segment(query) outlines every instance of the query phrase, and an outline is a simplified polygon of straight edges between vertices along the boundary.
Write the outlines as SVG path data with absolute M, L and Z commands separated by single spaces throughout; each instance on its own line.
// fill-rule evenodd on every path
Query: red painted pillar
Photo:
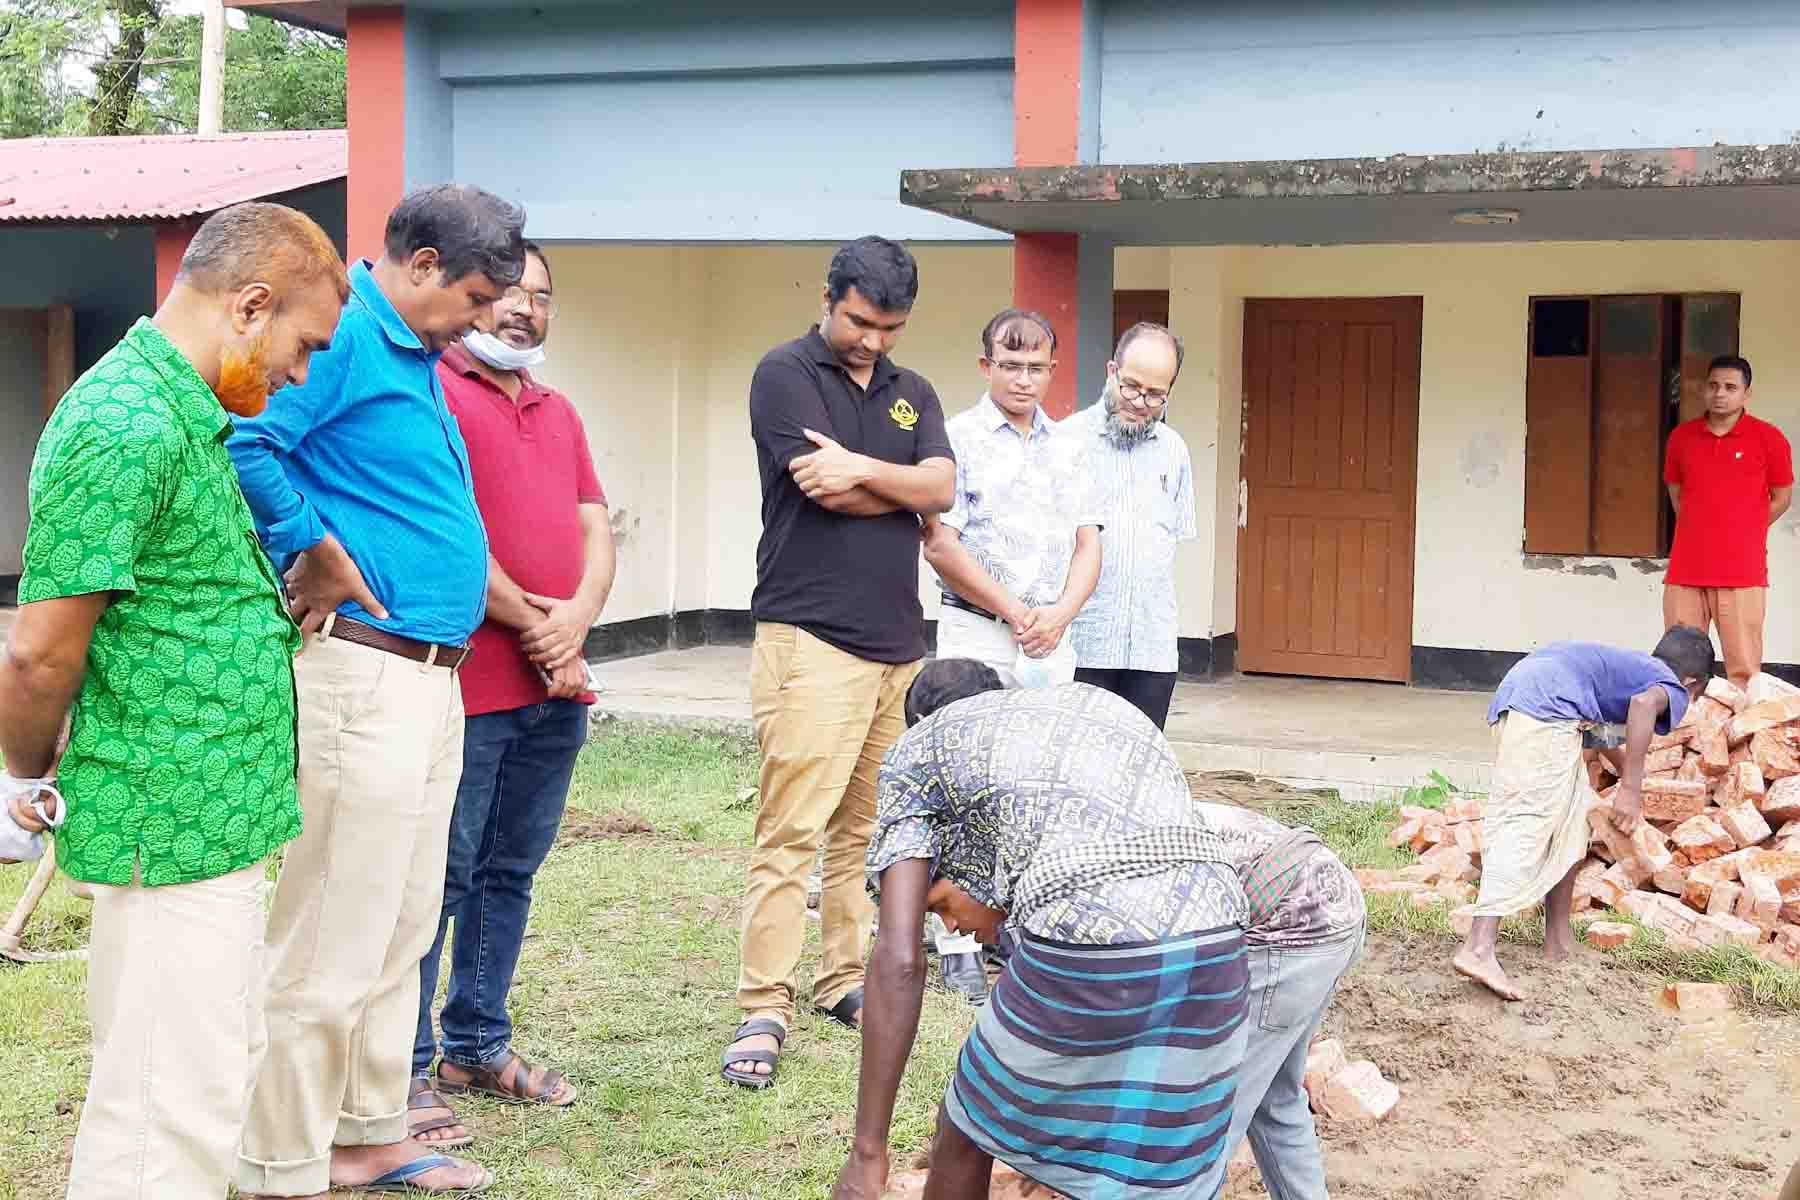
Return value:
M 1084 0 L 1015 0 L 1015 164 L 1021 167 L 1056 166 L 1079 161 Z M 1077 353 L 1080 314 L 1078 299 L 1078 236 L 1067 233 L 1019 234 L 1014 239 L 1014 304 L 1046 314 L 1057 329 L 1059 368 L 1045 403 L 1046 411 L 1058 420 L 1073 411 L 1076 405 Z
M 401 7 L 349 7 L 346 22 L 346 93 L 349 160 L 346 188 L 347 254 L 353 263 L 358 257 L 379 258 L 388 214 L 405 192 L 405 10 Z
M 155 227 L 154 253 L 155 263 L 155 307 L 160 307 L 167 297 L 177 276 L 182 258 L 199 223 L 198 219 L 160 222 Z

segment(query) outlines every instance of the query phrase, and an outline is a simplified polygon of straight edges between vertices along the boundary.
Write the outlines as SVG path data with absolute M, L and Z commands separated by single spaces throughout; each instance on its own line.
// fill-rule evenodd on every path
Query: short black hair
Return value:
M 391 211 L 385 228 L 384 249 L 389 259 L 403 264 L 421 249 L 436 249 L 446 282 L 455 282 L 475 272 L 503 287 L 518 283 L 525 269 L 524 210 L 518 205 L 470 185 L 444 184 L 413 191 Z
M 977 660 L 966 658 L 946 658 L 929 661 L 914 679 L 907 692 L 904 709 L 906 723 L 909 728 L 938 710 L 954 702 L 987 692 L 1001 690 L 1004 686 L 994 668 Z
M 826 281 L 828 302 L 835 307 L 853 287 L 878 309 L 889 312 L 909 312 L 916 301 L 919 282 L 917 265 L 912 255 L 899 243 L 877 236 L 864 236 L 841 246 L 831 260 Z
M 1711 679 L 1714 673 L 1715 661 L 1712 642 L 1706 632 L 1693 626 L 1678 624 L 1669 628 L 1653 650 L 1652 655 L 1664 663 L 1682 680 L 1693 677 L 1704 687 Z
M 552 292 L 554 288 L 553 273 L 546 254 L 540 244 L 526 239 L 523 243 L 524 252 L 529 256 L 535 256 L 543 264 L 546 274 L 550 279 Z
M 1732 369 L 1740 371 L 1745 389 L 1751 388 L 1753 374 L 1751 365 L 1747 359 L 1739 355 L 1723 354 L 1713 358 L 1709 365 L 1708 372 L 1709 376 L 1711 371 L 1721 369 Z
M 1009 308 L 1000 312 L 989 321 L 982 331 L 983 356 L 992 360 L 997 346 L 1014 351 L 1035 350 L 1047 339 L 1051 352 L 1055 351 L 1057 344 L 1056 334 L 1048 318 L 1037 312 L 1018 308 Z M 1042 332 L 1040 336 L 1030 336 L 1033 325 Z
M 1183 341 L 1164 325 L 1151 322 L 1138 322 L 1125 330 L 1118 340 L 1113 357 L 1113 362 L 1122 364 L 1128 349 L 1131 344 L 1141 337 L 1149 335 L 1158 335 L 1168 340 L 1174 349 L 1176 361 L 1176 371 L 1170 382 L 1179 375 L 1184 355 Z

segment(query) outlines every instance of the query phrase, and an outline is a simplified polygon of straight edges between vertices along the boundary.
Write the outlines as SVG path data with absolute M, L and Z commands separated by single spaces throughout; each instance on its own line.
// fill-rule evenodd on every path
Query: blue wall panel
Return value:
M 833 240 L 872 231 L 917 239 L 988 240 L 993 232 L 899 205 L 899 171 L 920 165 L 993 166 L 1013 160 L 1011 0 L 920 0 L 906 7 L 848 8 L 812 0 L 741 6 L 710 0 L 672 0 L 662 4 L 434 14 L 430 30 L 409 31 L 409 71 L 434 71 L 440 84 L 408 83 L 408 184 L 448 174 L 525 202 L 534 236 L 559 239 L 666 241 Z
M 917 239 L 994 238 L 993 232 L 899 204 L 898 172 L 917 165 L 996 165 L 1012 161 L 1011 68 L 962 67 L 951 69 L 863 69 L 853 74 L 821 71 L 499 83 L 454 88 L 455 175 L 526 203 L 531 234 L 539 238 L 644 241 L 837 240 L 870 232 Z
M 1324 0 L 1109 0 L 1102 22 L 1102 162 L 1226 161 L 1536 150 L 1750 144 L 1789 141 L 1800 124 L 1800 5 L 1788 0 L 1587 0 L 1501 0 L 1394 0 L 1355 4 Z

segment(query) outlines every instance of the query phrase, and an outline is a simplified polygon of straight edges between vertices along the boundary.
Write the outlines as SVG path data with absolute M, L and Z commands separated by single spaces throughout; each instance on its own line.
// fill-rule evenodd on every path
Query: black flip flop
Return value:
M 862 987 L 857 987 L 848 993 L 836 1004 L 829 1008 L 815 1006 L 816 1011 L 851 1029 L 860 1031 L 859 1019 L 864 1005 L 864 993 Z
M 747 1020 L 736 1029 L 732 1039 L 733 1044 L 748 1037 L 760 1035 L 773 1036 L 779 1049 L 772 1051 L 759 1049 L 734 1051 L 728 1046 L 721 1056 L 721 1077 L 728 1082 L 758 1091 L 773 1085 L 776 1066 L 780 1057 L 779 1047 L 785 1044 L 786 1028 L 780 1023 L 769 1018 Z M 770 1066 L 770 1073 L 765 1074 L 733 1068 L 732 1064 L 740 1062 L 765 1063 Z

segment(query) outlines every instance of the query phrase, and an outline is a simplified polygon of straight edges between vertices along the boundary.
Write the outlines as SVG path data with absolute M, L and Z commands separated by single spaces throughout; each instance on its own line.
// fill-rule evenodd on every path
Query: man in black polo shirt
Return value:
M 752 1088 L 768 1087 L 791 1017 L 806 914 L 805 879 L 822 840 L 825 847 L 820 915 L 823 950 L 813 998 L 819 1010 L 852 1027 L 860 1025 L 864 956 L 874 914 L 864 886 L 865 853 L 873 824 L 876 773 L 887 751 L 904 730 L 904 697 L 926 651 L 918 587 L 921 514 L 945 512 L 953 503 L 954 461 L 938 396 L 924 378 L 889 361 L 917 295 L 917 265 L 903 246 L 867 236 L 842 247 L 830 262 L 819 326 L 764 356 L 751 383 L 750 415 L 761 480 L 763 533 L 758 547 L 752 679 L 753 714 L 763 755 L 758 813 L 743 912 L 738 1002 L 747 1017 L 721 1059 L 724 1079 Z

